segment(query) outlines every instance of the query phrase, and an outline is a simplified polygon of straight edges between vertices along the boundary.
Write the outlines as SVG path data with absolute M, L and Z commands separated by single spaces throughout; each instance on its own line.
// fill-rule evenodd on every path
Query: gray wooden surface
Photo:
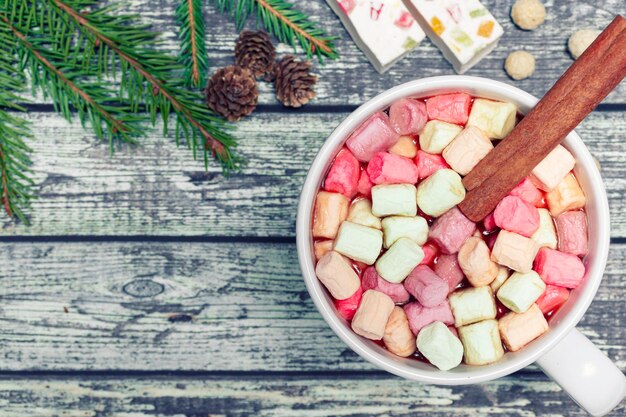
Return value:
M 336 36 L 342 59 L 314 68 L 320 79 L 317 99 L 300 111 L 285 111 L 275 100 L 268 85 L 262 87 L 259 110 L 238 125 L 237 135 L 249 164 L 242 174 L 225 180 L 214 165 L 205 173 L 201 162 L 191 160 L 187 149 L 178 149 L 157 130 L 148 135 L 142 147 L 119 151 L 113 156 L 77 123 L 68 124 L 37 99 L 28 117 L 35 121 L 37 141 L 34 162 L 40 193 L 30 228 L 3 220 L 0 277 L 0 416 L 270 416 L 380 415 L 477 416 L 584 416 L 562 390 L 533 366 L 492 383 L 466 387 L 437 387 L 406 381 L 375 369 L 350 351 L 325 324 L 311 302 L 300 276 L 294 242 L 294 220 L 299 191 L 310 163 L 327 135 L 355 106 L 391 86 L 420 77 L 453 73 L 434 47 L 426 42 L 382 77 L 363 58 L 323 0 L 297 3 Z M 622 369 L 626 370 L 625 328 L 626 188 L 626 87 L 624 83 L 577 129 L 600 163 L 612 207 L 612 246 L 604 282 L 579 328 Z M 536 54 L 538 69 L 532 78 L 514 84 L 538 96 L 544 93 L 571 61 L 564 48 L 570 32 L 581 27 L 603 27 L 615 13 L 626 13 L 624 0 L 547 2 L 549 20 L 536 32 L 521 32 L 506 18 L 511 1 L 485 1 L 507 31 L 499 47 L 468 74 L 510 82 L 501 67 L 508 51 L 523 48 Z M 231 21 L 215 12 L 207 0 L 207 35 L 212 68 L 231 63 L 236 32 Z M 164 47 L 175 51 L 173 12 L 176 0 L 132 0 L 128 7 L 165 32 Z M 623 404 L 611 416 L 622 416 L 626 412 Z

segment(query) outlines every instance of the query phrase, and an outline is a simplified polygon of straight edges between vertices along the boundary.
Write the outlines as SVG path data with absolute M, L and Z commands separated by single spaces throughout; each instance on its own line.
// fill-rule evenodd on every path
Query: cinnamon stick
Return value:
M 459 206 L 462 212 L 473 221 L 479 221 L 491 212 L 502 198 L 512 189 L 593 110 L 626 75 L 626 19 L 618 15 L 613 21 L 565 73 L 534 108 L 528 113 L 509 135 L 498 144 L 463 180 L 464 185 L 468 191 L 465 199 Z

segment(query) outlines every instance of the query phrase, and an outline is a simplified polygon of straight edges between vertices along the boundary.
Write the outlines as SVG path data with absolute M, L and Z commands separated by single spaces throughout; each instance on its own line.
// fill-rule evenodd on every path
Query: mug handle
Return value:
M 541 357 L 536 362 L 545 373 L 562 387 L 575 402 L 593 416 L 603 416 L 608 413 L 620 403 L 626 394 L 626 378 L 620 369 L 587 338 L 576 329 L 572 329 L 557 345 Z

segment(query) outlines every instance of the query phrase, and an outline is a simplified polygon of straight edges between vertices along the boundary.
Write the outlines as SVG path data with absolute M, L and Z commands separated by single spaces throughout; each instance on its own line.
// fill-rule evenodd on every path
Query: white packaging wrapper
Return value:
M 401 0 L 326 0 L 329 5 L 338 16 L 356 44 L 365 54 L 376 70 L 382 73 L 389 69 L 396 61 L 400 59 L 419 44 L 425 36 L 423 31 L 406 8 Z

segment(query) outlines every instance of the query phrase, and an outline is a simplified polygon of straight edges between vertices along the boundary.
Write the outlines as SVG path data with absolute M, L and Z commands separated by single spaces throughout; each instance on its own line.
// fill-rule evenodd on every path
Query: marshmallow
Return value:
M 546 289 L 536 302 L 537 306 L 538 306 L 544 315 L 554 310 L 562 305 L 568 299 L 569 295 L 569 290 L 563 287 L 552 285 L 546 285 Z
M 487 286 L 485 287 L 469 288 L 453 292 L 449 295 L 448 300 L 455 319 L 455 326 L 458 327 L 478 322 L 483 320 L 495 318 L 497 313 L 495 301 L 491 289 Z
M 435 96 L 428 99 L 426 103 L 426 109 L 428 114 L 428 118 L 442 121 L 450 123 L 464 125 L 468 120 L 471 103 L 471 96 L 465 93 L 453 93 Z
M 434 267 L 434 272 L 448 283 L 448 291 L 451 292 L 462 282 L 465 276 L 459 265 L 458 260 L 456 255 L 452 254 L 453 255 L 440 255 Z
M 445 147 L 461 132 L 462 128 L 458 125 L 436 120 L 432 120 L 428 122 L 419 136 L 419 144 L 421 149 L 432 154 L 441 154 Z
M 529 272 L 532 268 L 532 264 L 538 249 L 537 244 L 532 240 L 521 235 L 503 230 L 498 233 L 491 255 L 492 260 L 501 265 L 506 266 L 516 271 L 524 273 Z
M 389 282 L 396 283 L 402 282 L 421 261 L 424 256 L 422 249 L 417 243 L 407 238 L 399 238 L 376 262 L 376 269 L 380 276 Z
M 485 365 L 499 360 L 504 354 L 504 352 L 500 338 L 498 327 L 498 321 L 491 319 L 458 328 L 457 330 L 464 349 L 464 362 L 469 365 Z
M 496 294 L 498 290 L 510 276 L 510 272 L 508 268 L 502 266 L 498 266 L 498 274 L 497 274 L 495 279 L 491 282 L 490 286 L 491 290 Z
M 532 179 L 536 182 L 537 186 L 545 191 L 552 191 L 574 167 L 575 163 L 575 159 L 569 151 L 559 144 L 558 146 L 549 153 L 532 171 Z
M 434 307 L 445 301 L 448 294 L 448 285 L 446 281 L 441 278 L 429 267 L 425 265 L 421 265 L 412 270 L 404 282 L 404 286 L 409 293 L 414 296 L 419 303 L 426 307 Z
M 583 256 L 587 253 L 588 247 L 587 224 L 586 217 L 586 213 L 582 211 L 569 211 L 561 214 L 555 219 L 558 236 L 558 247 L 559 251 L 579 256 Z
M 396 306 L 392 311 L 385 328 L 383 339 L 385 346 L 390 352 L 402 357 L 407 357 L 413 354 L 416 350 L 416 339 L 410 329 L 408 319 L 403 309 Z
M 467 124 L 471 126 L 475 126 L 482 130 L 489 138 L 502 139 L 508 135 L 514 127 L 516 122 L 517 110 L 516 106 L 509 102 L 501 102 L 478 98 L 474 100 Z
M 566 211 L 582 208 L 585 206 L 586 200 L 584 193 L 580 187 L 574 175 L 570 173 L 551 191 L 547 193 L 546 198 L 547 204 L 551 214 L 555 217 Z
M 387 248 L 400 238 L 405 237 L 410 239 L 422 246 L 426 241 L 428 237 L 428 223 L 423 217 L 417 216 L 412 217 L 400 216 L 391 216 L 383 219 L 382 224 L 384 239 L 384 247 Z
M 548 247 L 552 249 L 556 249 L 557 245 L 557 237 L 554 224 L 553 219 L 550 213 L 547 209 L 540 208 L 538 210 L 540 218 L 539 228 L 530 238 L 537 243 L 538 247 Z
M 495 222 L 494 213 L 492 212 L 486 216 L 482 221 L 484 229 L 487 232 L 491 232 L 496 230 L 497 226 Z
M 519 350 L 527 344 L 549 330 L 549 326 L 543 314 L 537 305 L 533 304 L 528 310 L 522 313 L 511 312 L 502 317 L 498 322 L 499 331 L 503 341 L 508 350 L 513 352 Z
M 315 271 L 318 278 L 336 300 L 343 300 L 350 297 L 357 291 L 360 286 L 360 280 L 349 261 L 338 253 L 334 251 L 330 251 L 321 258 L 317 263 Z
M 388 116 L 382 112 L 377 112 L 371 116 L 353 132 L 346 142 L 348 148 L 359 161 L 367 162 L 378 152 L 384 151 L 395 144 L 399 136 L 397 132 L 390 125 Z
M 366 197 L 371 197 L 371 189 L 374 185 L 371 181 L 368 174 L 366 169 L 361 171 L 361 172 L 357 186 L 357 192 L 362 195 Z
M 381 220 L 377 217 L 372 214 L 372 204 L 368 199 L 364 198 L 356 198 L 350 206 L 348 215 L 347 220 L 353 223 L 360 224 L 369 227 L 377 229 L 381 229 Z
M 348 321 L 352 320 L 361 301 L 363 292 L 363 290 L 360 286 L 355 293 L 350 297 L 346 299 L 342 300 L 334 300 L 334 304 L 337 311 L 339 315 Z
M 497 297 L 500 302 L 509 309 L 517 313 L 523 313 L 539 298 L 544 291 L 546 286 L 540 276 L 534 270 L 524 274 L 517 272 L 513 273 L 499 289 L 497 293 Z
M 421 150 L 418 150 L 415 158 L 415 162 L 417 167 L 419 179 L 422 180 L 428 177 L 438 170 L 446 168 L 450 168 L 441 155 L 436 155 L 430 154 Z
M 438 217 L 462 201 L 465 197 L 465 189 L 462 183 L 461 177 L 454 171 L 449 169 L 440 169 L 419 184 L 417 191 L 417 204 L 422 211 L 428 215 Z
M 463 347 L 458 337 L 453 334 L 444 323 L 437 321 L 423 328 L 419 333 L 417 337 L 417 347 L 422 355 L 432 364 L 442 371 L 447 371 L 457 366 L 461 363 L 463 356 Z
M 417 154 L 417 146 L 412 136 L 400 136 L 396 144 L 391 147 L 388 151 L 389 153 L 401 156 L 408 158 L 414 158 Z
M 437 246 L 432 243 L 425 243 L 427 244 L 423 245 L 422 249 L 424 253 L 424 257 L 422 261 L 421 260 L 420 265 L 429 265 L 433 263 L 439 252 L 439 250 Z
M 361 285 L 364 290 L 372 289 L 383 293 L 387 295 L 397 304 L 403 304 L 409 301 L 410 295 L 405 288 L 403 284 L 399 283 L 392 283 L 385 280 L 379 275 L 374 266 L 370 266 L 365 269 L 362 276 Z
M 518 197 L 536 207 L 540 207 L 544 206 L 543 201 L 543 194 L 533 183 L 527 176 L 526 178 L 519 183 L 514 189 L 510 191 L 509 195 Z
M 372 211 L 375 216 L 382 217 L 394 215 L 414 216 L 417 214 L 416 191 L 416 187 L 411 184 L 393 184 L 389 185 L 377 185 L 372 188 Z
M 346 220 L 348 213 L 349 199 L 343 195 L 338 193 L 332 193 L 324 191 L 319 191 L 316 197 L 314 213 L 313 228 L 312 232 L 314 238 L 322 237 L 332 239 L 336 237 L 338 229 L 342 221 Z
M 412 332 L 416 335 L 419 333 L 422 328 L 436 321 L 440 321 L 447 325 L 451 325 L 454 324 L 454 318 L 448 302 L 444 300 L 444 302 L 434 307 L 423 307 L 419 302 L 414 302 L 407 304 L 403 307 L 409 321 L 409 325 Z
M 378 230 L 354 223 L 345 221 L 341 225 L 334 243 L 334 250 L 346 256 L 351 259 L 370 265 L 374 263 L 379 256 L 382 246 L 382 232 Z
M 457 253 L 467 238 L 469 238 L 476 230 L 476 225 L 464 216 L 458 208 L 454 207 L 441 216 L 434 222 L 429 231 L 429 238 L 438 244 L 443 254 L 450 254 Z
M 534 269 L 546 284 L 556 285 L 568 288 L 576 288 L 583 280 L 585 273 L 585 267 L 581 260 L 577 256 L 561 252 L 547 248 L 541 248 L 537 254 L 534 264 Z
M 496 225 L 502 229 L 519 234 L 528 238 L 539 229 L 540 223 L 540 216 L 537 208 L 519 197 L 515 196 L 507 196 L 499 202 L 494 211 L 494 218 Z
M 333 240 L 324 240 L 322 241 L 318 241 L 314 242 L 314 252 L 316 260 L 318 260 L 322 257 L 328 252 L 332 250 L 333 244 Z
M 373 340 L 381 340 L 384 335 L 386 325 L 389 317 L 394 308 L 394 304 L 390 297 L 380 292 L 373 290 L 366 290 L 363 294 L 360 304 L 355 314 L 351 324 L 352 330 L 356 333 L 366 338 Z
M 460 249 L 458 255 L 458 261 L 461 268 L 470 283 L 475 287 L 480 287 L 489 285 L 495 278 L 498 273 L 498 265 L 490 259 L 490 251 L 485 242 L 479 237 L 472 237 L 467 239 Z
M 467 126 L 462 132 L 457 135 L 454 139 L 444 150 L 442 155 L 451 168 L 461 175 L 467 175 L 493 148 L 491 141 L 480 129 L 474 126 Z
M 418 174 L 416 166 L 411 159 L 385 152 L 379 152 L 368 162 L 367 170 L 370 180 L 375 184 L 415 184 L 418 179 Z
M 389 117 L 390 123 L 397 133 L 401 135 L 406 135 L 417 134 L 421 132 L 427 122 L 426 105 L 420 101 L 412 99 L 400 99 L 391 104 L 389 111 Z
M 324 180 L 324 189 L 327 191 L 340 193 L 349 198 L 353 198 L 357 191 L 357 186 L 360 175 L 360 162 L 346 149 L 342 149 L 335 158 Z

